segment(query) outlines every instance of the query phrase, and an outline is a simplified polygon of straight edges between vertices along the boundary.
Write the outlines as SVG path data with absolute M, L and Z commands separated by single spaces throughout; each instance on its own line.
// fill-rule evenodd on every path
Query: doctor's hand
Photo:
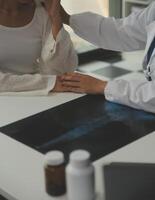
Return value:
M 62 76 L 61 77 L 62 86 L 68 91 L 71 92 L 81 93 L 94 94 L 103 94 L 104 92 L 104 90 L 108 82 L 100 80 L 90 76 L 89 75 L 85 75 L 77 73 L 68 73 Z
M 50 91 L 53 92 L 70 92 L 70 87 L 68 87 L 62 84 L 64 83 L 62 81 L 61 78 L 62 80 L 61 76 L 57 76 L 54 88 Z
M 51 20 L 52 28 L 53 36 L 55 40 L 57 36 L 57 35 L 61 29 L 62 28 L 62 24 L 61 9 L 61 3 L 60 5 L 61 0 L 44 0 L 44 2 L 42 2 L 42 4 L 47 12 Z

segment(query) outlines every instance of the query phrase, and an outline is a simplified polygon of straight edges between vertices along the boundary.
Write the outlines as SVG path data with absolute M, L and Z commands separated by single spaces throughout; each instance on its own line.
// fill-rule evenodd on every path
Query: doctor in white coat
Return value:
M 82 75 L 75 73 L 71 73 L 66 75 L 62 77 L 62 80 L 64 87 L 68 87 L 69 91 L 86 93 L 95 94 L 104 94 L 106 99 L 110 101 L 126 105 L 137 109 L 141 109 L 146 111 L 155 112 L 155 2 L 154 2 L 143 10 L 132 14 L 126 18 L 120 19 L 110 18 L 112 17 L 107 18 L 90 12 L 73 15 L 71 16 L 65 12 L 62 7 L 62 12 L 64 23 L 70 25 L 77 35 L 88 41 L 101 48 L 114 50 L 119 51 L 132 51 L 145 49 L 145 55 L 143 63 L 143 69 L 146 80 L 144 81 L 138 80 L 114 80 L 107 82 L 102 81 L 86 75 Z

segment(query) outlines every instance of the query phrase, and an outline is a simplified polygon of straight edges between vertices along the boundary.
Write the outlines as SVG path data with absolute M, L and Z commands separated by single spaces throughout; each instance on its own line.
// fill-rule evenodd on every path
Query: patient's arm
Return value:
M 47 76 L 49 75 L 33 74 L 29 74 L 19 75 L 8 73 L 4 73 L 0 71 L 0 95 L 30 95 L 47 95 L 53 88 L 55 84 L 56 78 L 56 76 L 52 75 Z
M 27 74 L 19 75 L 8 73 L 4 73 L 0 71 L 0 96 L 3 95 L 7 95 L 12 96 L 10 95 L 16 96 L 14 95 L 21 96 L 43 96 L 47 95 L 51 92 L 65 92 L 70 91 L 67 89 L 69 88 L 64 85 L 63 84 L 61 79 L 59 76 L 51 75 L 31 74 Z
M 66 72 L 73 72 L 77 66 L 78 62 L 77 55 L 75 51 L 70 37 L 66 30 L 64 28 L 62 24 L 62 18 L 61 11 L 60 0 L 47 0 L 48 6 L 47 4 L 45 9 L 49 11 L 47 12 L 42 8 L 41 18 L 45 18 L 43 20 L 45 25 L 44 26 L 44 31 L 42 40 L 43 42 L 43 47 L 40 62 L 41 68 L 42 68 L 44 72 L 43 73 L 47 74 L 47 73 L 60 75 Z
M 48 14 L 51 21 L 52 31 L 54 39 L 56 40 L 56 38 L 58 34 L 62 27 L 62 20 L 60 12 L 60 0 L 46 0 L 44 4 L 44 6 Z
M 56 40 L 54 40 L 52 32 L 51 21 L 44 8 L 40 8 L 40 21 L 43 20 L 42 27 L 43 27 L 42 34 L 42 51 L 40 61 L 35 64 L 39 66 L 38 74 L 26 74 L 20 75 L 8 73 L 4 73 L 0 70 L 0 95 L 6 94 L 13 95 L 23 95 L 27 94 L 38 95 L 47 95 L 51 91 L 52 91 L 55 85 L 56 81 L 56 75 L 62 74 L 69 71 L 73 71 L 77 65 L 77 56 L 72 43 L 69 35 L 62 26 L 61 29 L 57 35 Z M 55 91 L 60 91 L 59 87 L 56 87 Z
M 70 36 L 66 30 L 62 27 L 58 34 L 55 41 L 52 36 L 51 24 L 49 20 L 48 21 L 45 32 L 43 38 L 43 45 L 40 62 L 40 67 L 42 71 L 43 74 L 53 74 L 60 75 L 67 72 L 73 72 L 76 68 L 78 64 L 78 60 L 76 51 L 75 50 L 72 42 Z

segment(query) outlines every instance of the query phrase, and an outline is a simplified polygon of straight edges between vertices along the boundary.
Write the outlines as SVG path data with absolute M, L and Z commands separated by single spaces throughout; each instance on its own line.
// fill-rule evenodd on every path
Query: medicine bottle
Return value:
M 95 196 L 94 187 L 94 168 L 91 163 L 90 160 L 90 153 L 84 150 L 76 150 L 70 154 L 70 159 L 69 163 L 66 168 L 66 172 L 67 192 L 67 196 L 68 200 L 94 200 Z
M 44 168 L 45 174 L 46 192 L 51 196 L 56 197 L 64 195 L 66 192 L 66 186 L 65 175 L 65 171 L 64 156 L 62 152 L 58 151 L 51 151 L 45 155 L 45 166 Z

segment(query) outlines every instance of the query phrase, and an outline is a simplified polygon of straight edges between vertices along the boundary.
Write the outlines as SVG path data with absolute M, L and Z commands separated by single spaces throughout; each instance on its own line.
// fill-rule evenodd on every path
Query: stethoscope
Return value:
M 152 81 L 151 74 L 151 66 L 152 60 L 155 54 L 155 48 L 154 44 L 155 42 L 155 38 L 154 38 L 151 43 L 150 47 L 145 57 L 143 65 L 143 71 L 147 80 L 150 81 Z M 150 49 L 151 47 L 152 49 L 153 50 Z
M 148 81 L 152 81 L 151 75 L 151 71 L 149 63 L 148 65 L 143 65 L 144 70 L 143 71 L 145 76 Z M 146 68 L 146 69 L 145 70 L 145 68 Z

